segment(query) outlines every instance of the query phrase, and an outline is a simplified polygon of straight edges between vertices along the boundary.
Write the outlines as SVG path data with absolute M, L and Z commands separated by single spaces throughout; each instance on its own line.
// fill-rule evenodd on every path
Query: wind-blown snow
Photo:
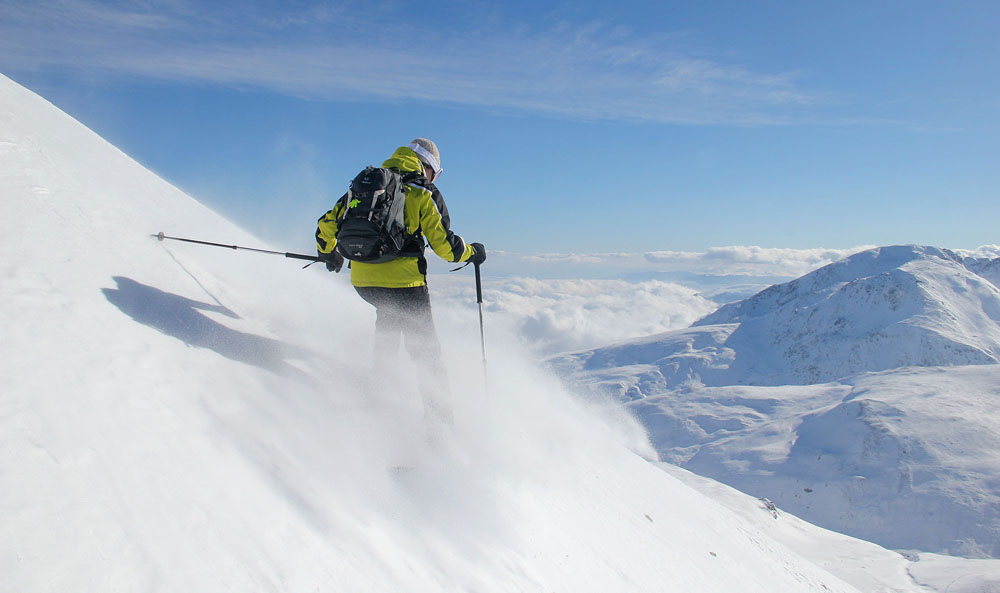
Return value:
M 660 471 L 637 454 L 651 454 L 645 435 L 629 417 L 574 397 L 496 337 L 491 342 L 489 396 L 483 392 L 476 331 L 443 335 L 456 408 L 456 427 L 428 450 L 411 373 L 401 362 L 398 372 L 366 373 L 373 315 L 340 277 L 277 257 L 154 240 L 155 231 L 250 246 L 267 247 L 147 171 L 40 98 L 0 76 L 0 254 L 2 350 L 0 354 L 0 574 L 11 591 L 590 591 L 789 591 L 856 591 L 723 507 Z M 402 463 L 415 468 L 398 476 L 386 470 Z

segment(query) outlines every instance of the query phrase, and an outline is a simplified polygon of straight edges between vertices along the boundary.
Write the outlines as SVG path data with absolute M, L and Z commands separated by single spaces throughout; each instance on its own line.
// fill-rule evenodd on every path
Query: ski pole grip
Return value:
M 317 256 L 306 255 L 294 253 L 287 253 L 287 252 L 283 254 L 287 258 L 297 259 L 311 261 L 316 262 L 323 261 Z
M 482 288 L 481 276 L 480 267 L 481 263 L 474 263 L 477 295 L 477 303 L 481 304 L 483 303 Z

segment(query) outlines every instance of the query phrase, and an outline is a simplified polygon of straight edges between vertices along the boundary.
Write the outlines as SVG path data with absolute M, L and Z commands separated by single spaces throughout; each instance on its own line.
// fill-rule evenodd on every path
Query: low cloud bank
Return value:
M 676 284 L 658 281 L 631 282 L 620 280 L 558 280 L 531 278 L 513 278 L 486 282 L 484 286 L 485 314 L 492 331 L 501 330 L 516 337 L 518 343 L 537 356 L 604 345 L 616 341 L 684 327 L 717 308 L 717 304 L 700 295 L 693 289 Z M 475 306 L 475 285 L 461 278 L 433 278 L 435 307 L 451 310 L 465 310 L 468 314 L 461 318 L 472 328 L 479 322 L 471 316 Z
M 769 248 L 754 246 L 725 246 L 709 248 L 705 251 L 653 251 L 642 253 L 546 253 L 526 254 L 491 250 L 490 259 L 483 272 L 491 276 L 549 278 L 622 279 L 635 281 L 653 279 L 663 280 L 667 274 L 676 277 L 665 279 L 694 278 L 707 279 L 712 286 L 717 286 L 734 277 L 772 279 L 776 278 L 787 279 L 793 278 L 873 246 L 858 246 L 842 249 L 815 248 L 807 249 Z M 432 265 L 432 271 L 445 271 L 444 264 Z M 698 288 L 693 280 L 680 282 Z
M 871 247 L 861 246 L 842 249 L 794 249 L 751 246 L 728 246 L 699 251 L 660 251 L 641 253 L 531 254 L 491 251 L 483 269 L 485 322 L 495 331 L 501 327 L 537 356 L 607 345 L 616 341 L 683 328 L 726 303 L 745 298 L 774 283 L 785 282 Z M 446 272 L 455 266 L 430 257 L 432 298 L 439 313 L 457 309 L 461 322 L 478 332 L 475 286 L 471 266 L 457 273 Z M 974 250 L 954 250 L 962 255 L 986 258 L 1000 257 L 1000 245 L 986 245 Z
M 697 268 L 705 272 L 735 275 L 764 276 L 777 275 L 800 276 L 819 267 L 839 260 L 852 254 L 871 248 L 873 246 L 861 246 L 845 249 L 828 249 L 824 248 L 806 249 L 769 248 L 755 246 L 727 246 L 725 247 L 713 247 L 704 252 L 657 251 L 644 254 L 645 259 L 653 264 Z
M 1000 257 L 1000 245 L 992 244 L 994 245 L 985 245 L 981 246 L 975 250 L 969 250 L 955 249 L 956 252 L 966 257 L 985 258 L 992 259 Z
M 606 345 L 613 342 L 685 327 L 716 309 L 721 303 L 748 296 L 772 283 L 790 279 L 864 249 L 778 249 L 749 246 L 716 247 L 703 252 L 658 251 L 645 253 L 523 254 L 493 251 L 483 269 L 485 315 L 493 332 L 499 329 L 513 337 L 520 346 L 539 356 Z M 450 266 L 431 260 L 431 286 L 436 309 L 465 311 L 457 317 L 471 329 L 477 326 L 475 286 L 471 268 L 453 274 L 445 272 Z

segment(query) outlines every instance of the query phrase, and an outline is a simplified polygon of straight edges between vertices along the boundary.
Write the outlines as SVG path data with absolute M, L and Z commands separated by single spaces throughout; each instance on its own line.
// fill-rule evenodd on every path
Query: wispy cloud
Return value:
M 414 100 L 517 110 L 576 118 L 617 119 L 694 124 L 776 125 L 796 121 L 822 96 L 799 86 L 795 72 L 757 72 L 733 60 L 729 63 L 686 52 L 668 36 L 639 37 L 624 29 L 596 24 L 557 24 L 542 28 L 493 22 L 489 28 L 450 19 L 447 29 L 418 23 L 376 5 L 302 3 L 265 9 L 259 4 L 207 8 L 205 4 L 183 0 L 151 2 L 100 2 L 81 0 L 13 0 L 0 9 L 0 64 L 13 71 L 54 67 L 184 82 L 256 87 L 293 95 L 324 100 Z

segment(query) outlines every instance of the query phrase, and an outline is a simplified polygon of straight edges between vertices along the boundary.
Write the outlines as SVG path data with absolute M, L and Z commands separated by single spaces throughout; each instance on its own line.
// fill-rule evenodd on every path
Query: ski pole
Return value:
M 317 262 L 322 261 L 319 257 L 315 256 L 284 252 L 237 246 L 192 239 L 167 236 L 162 231 L 157 234 L 151 235 L 161 241 L 167 239 L 205 245 L 226 248 L 234 250 L 243 250 L 269 254 L 282 255 L 287 258 L 305 260 L 313 262 Z
M 488 392 L 488 385 L 487 364 L 485 342 L 485 336 L 483 314 L 483 304 L 482 287 L 480 267 L 480 263 L 474 263 L 478 307 L 479 311 L 479 316 L 481 339 L 482 358 L 484 382 L 487 394 Z

